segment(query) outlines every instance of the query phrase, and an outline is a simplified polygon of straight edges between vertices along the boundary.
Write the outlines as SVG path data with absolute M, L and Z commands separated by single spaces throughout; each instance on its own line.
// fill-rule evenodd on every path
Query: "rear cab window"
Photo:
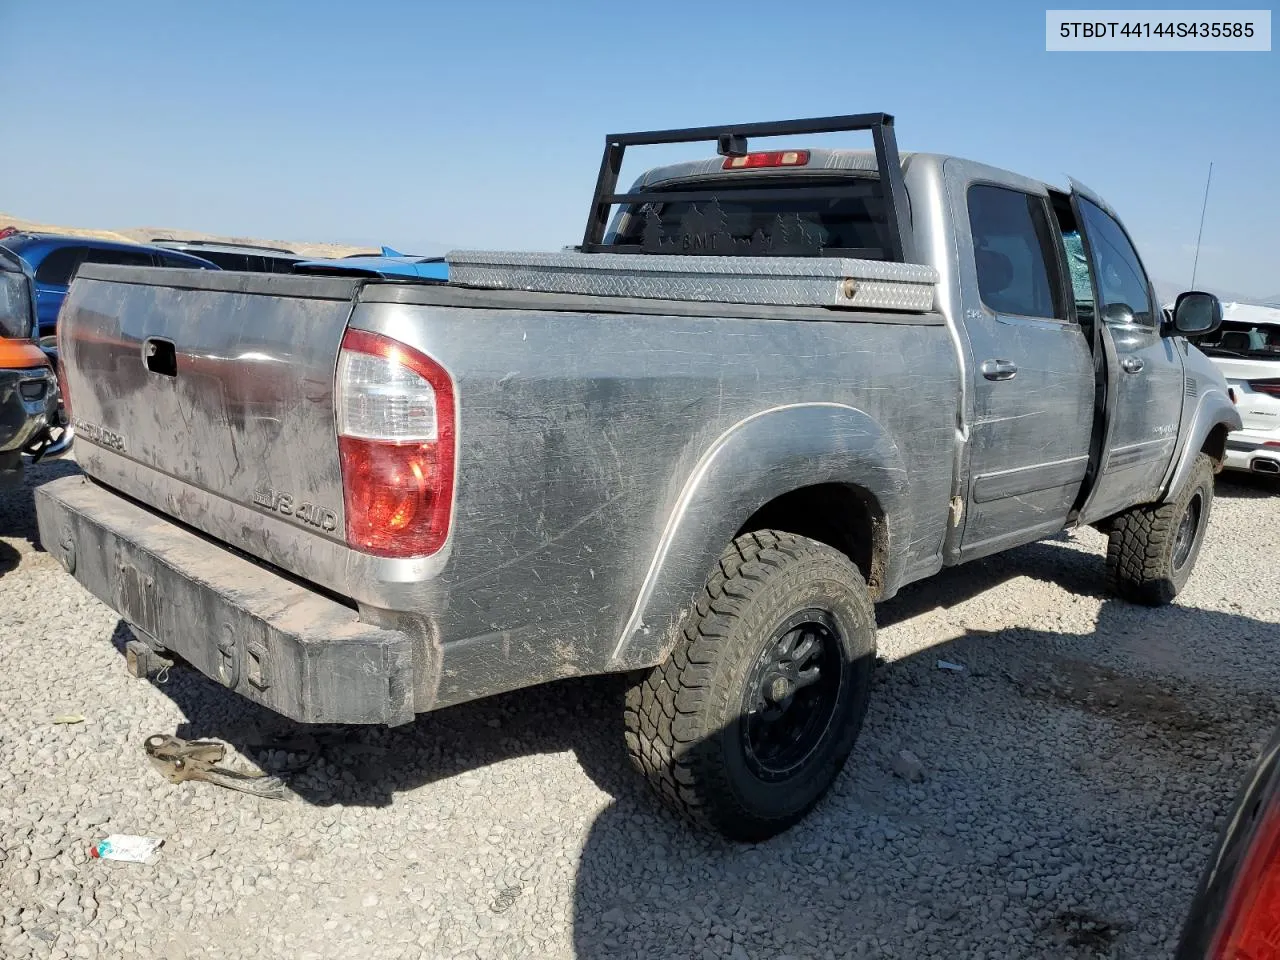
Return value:
M 1046 201 L 1042 198 L 1007 187 L 985 184 L 975 184 L 968 188 L 967 198 L 979 292 L 983 304 L 995 314 L 1062 320 L 1068 319 L 1060 282 L 1054 235 L 1051 229 Z
M 645 203 L 626 207 L 610 245 L 616 253 L 728 256 L 823 256 L 883 259 L 884 215 L 878 178 L 865 176 L 793 176 L 755 176 L 736 180 L 713 178 L 661 185 L 661 191 L 673 193 L 699 193 L 698 198 Z M 742 195 L 747 190 L 780 187 L 796 190 L 793 198 L 760 200 Z

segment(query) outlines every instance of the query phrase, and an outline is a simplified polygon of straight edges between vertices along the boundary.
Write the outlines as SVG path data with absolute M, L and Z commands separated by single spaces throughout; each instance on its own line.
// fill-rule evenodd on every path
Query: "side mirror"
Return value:
M 1104 321 L 1109 324 L 1125 326 L 1134 324 L 1135 320 L 1133 309 L 1123 302 L 1107 304 L 1104 313 Z
M 1223 317 L 1221 302 L 1214 294 L 1198 291 L 1182 292 L 1177 298 L 1173 312 L 1173 331 L 1182 336 L 1199 336 L 1214 332 L 1221 325 Z

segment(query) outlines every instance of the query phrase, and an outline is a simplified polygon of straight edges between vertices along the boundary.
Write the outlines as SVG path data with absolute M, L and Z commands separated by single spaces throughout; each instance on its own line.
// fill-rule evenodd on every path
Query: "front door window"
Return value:
M 1135 324 L 1154 328 L 1156 320 L 1150 293 L 1150 284 L 1135 250 L 1120 225 L 1097 205 L 1080 197 L 1079 207 L 1089 235 L 1094 272 L 1098 285 L 1102 316 L 1108 324 Z

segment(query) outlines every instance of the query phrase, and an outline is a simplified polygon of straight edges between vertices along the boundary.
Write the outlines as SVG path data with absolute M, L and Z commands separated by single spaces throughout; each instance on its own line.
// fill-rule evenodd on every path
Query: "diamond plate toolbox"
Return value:
M 454 251 L 446 255 L 451 283 L 478 288 L 633 298 L 772 305 L 833 307 L 888 311 L 927 312 L 933 309 L 937 272 L 930 266 L 865 260 L 810 257 L 739 257 L 609 254 Z

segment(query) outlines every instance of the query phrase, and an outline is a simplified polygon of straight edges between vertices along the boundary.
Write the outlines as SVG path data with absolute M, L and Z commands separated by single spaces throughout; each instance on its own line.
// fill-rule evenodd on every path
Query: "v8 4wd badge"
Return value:
M 336 512 L 328 508 L 309 502 L 297 502 L 293 496 L 270 488 L 255 491 L 254 498 L 255 505 L 314 527 L 326 532 L 334 532 L 337 528 L 337 519 Z

